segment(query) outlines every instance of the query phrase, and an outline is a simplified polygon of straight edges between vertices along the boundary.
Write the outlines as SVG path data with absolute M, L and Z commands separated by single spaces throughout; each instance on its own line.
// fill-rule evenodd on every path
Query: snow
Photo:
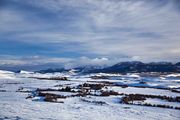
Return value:
M 177 74 L 169 74 L 165 76 L 167 77 L 180 77 L 180 73 L 175 73 Z
M 9 71 L 0 70 L 0 77 L 6 79 L 13 79 L 14 77 L 14 73 Z
M 110 90 L 112 90 L 120 93 L 131 94 L 140 94 L 155 95 L 159 95 L 163 96 L 176 97 L 177 95 L 177 93 L 172 92 L 168 90 L 157 89 L 151 88 L 140 88 L 130 87 L 124 88 L 113 86 L 107 88 Z
M 0 71 L 0 119 L 5 120 L 45 120 L 43 119 L 50 120 L 99 120 L 145 120 L 143 119 L 152 120 L 179 120 L 180 116 L 180 112 L 179 110 L 163 108 L 141 106 L 121 104 L 120 101 L 122 97 L 121 95 L 104 97 L 100 96 L 72 97 L 68 97 L 65 99 L 58 99 L 58 101 L 62 101 L 65 103 L 53 103 L 44 101 L 44 97 L 36 96 L 30 99 L 25 99 L 28 95 L 32 94 L 31 91 L 34 91 L 38 88 L 45 89 L 49 88 L 54 89 L 58 89 L 62 88 L 66 86 L 75 87 L 88 81 L 95 84 L 93 81 L 106 81 L 118 83 L 120 82 L 124 84 L 134 84 L 139 82 L 139 79 L 135 78 L 135 74 L 130 76 L 134 78 L 128 78 L 124 75 L 108 75 L 111 76 L 116 76 L 125 78 L 124 80 L 120 79 L 95 79 L 90 78 L 91 75 L 71 75 L 68 73 L 50 73 L 44 74 L 27 72 L 25 73 L 20 73 L 16 74 L 12 72 L 6 71 Z M 105 90 L 111 90 L 127 94 L 133 93 L 171 96 L 172 97 L 179 96 L 179 93 L 172 92 L 168 90 L 164 90 L 153 88 L 141 88 L 133 87 L 122 88 L 118 86 L 108 86 Z M 146 82 L 149 84 L 155 84 L 160 85 L 165 87 L 172 86 L 178 87 L 179 83 L 176 79 L 170 79 L 162 80 L 159 78 L 147 79 Z M 47 80 L 39 80 L 34 77 L 50 78 L 55 76 L 68 76 L 69 81 Z M 154 99 L 148 99 L 144 102 L 153 103 L 169 104 L 175 106 L 179 106 L 179 103 L 172 102 L 168 102 Z M 50 93 L 67 96 L 74 95 L 75 93 L 64 92 L 56 91 L 43 91 L 43 93 Z M 98 101 L 107 103 L 102 105 L 94 103 Z M 83 99 L 91 102 L 81 101 Z M 5 92 L 1 92 L 1 90 L 5 90 Z M 19 90 L 21 92 L 16 92 Z
M 180 104 L 177 102 L 169 102 L 165 100 L 162 100 L 149 98 L 143 102 L 141 103 L 149 103 L 157 105 L 167 105 L 175 107 L 180 107 Z
M 0 73 L 3 74 L 13 74 L 14 72 L 2 70 L 0 70 Z
M 136 74 L 127 74 L 127 77 L 134 78 L 140 78 L 140 76 Z
M 20 74 L 33 74 L 35 72 L 26 71 L 22 70 L 21 69 Z
M 89 75 L 92 76 L 107 76 L 111 77 L 116 76 L 123 76 L 121 74 L 117 74 L 107 73 L 97 73 Z

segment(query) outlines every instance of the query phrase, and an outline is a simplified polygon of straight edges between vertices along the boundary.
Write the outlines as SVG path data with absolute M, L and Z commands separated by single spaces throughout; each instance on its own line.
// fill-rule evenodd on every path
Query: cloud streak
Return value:
M 1 50 L 1 55 L 11 55 L 27 57 L 28 56 L 44 56 L 49 59 L 56 58 L 62 59 L 63 58 L 77 60 L 84 56 L 89 59 L 103 58 L 123 60 L 139 60 L 147 62 L 152 61 L 178 61 L 180 57 L 180 51 L 179 47 L 180 41 L 179 39 L 180 25 L 179 21 L 180 17 L 179 0 L 154 0 L 150 1 L 146 0 L 67 0 L 69 1 L 61 0 L 44 0 L 40 2 L 33 0 L 29 1 L 19 0 L 14 0 L 8 1 L 2 0 L 2 4 L 0 7 L 0 31 L 0 43 L 5 43 L 4 41 L 14 42 L 17 47 L 19 42 L 25 46 L 31 46 L 28 50 L 26 48 L 23 53 L 17 49 L 13 50 L 5 44 L 6 48 Z M 38 48 L 33 51 L 32 46 L 36 46 Z M 6 57 L 3 57 L 4 61 L 6 61 Z M 82 60 L 81 64 L 85 64 Z

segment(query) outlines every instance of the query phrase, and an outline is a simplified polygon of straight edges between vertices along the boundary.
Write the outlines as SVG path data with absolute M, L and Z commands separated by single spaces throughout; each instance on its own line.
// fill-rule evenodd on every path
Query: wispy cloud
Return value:
M 5 56 L 8 50 L 8 55 L 24 56 L 23 58 L 27 56 L 32 56 L 36 55 L 41 56 L 45 56 L 50 59 L 55 58 L 63 59 L 62 58 L 79 60 L 82 56 L 86 56 L 88 58 L 101 58 L 106 57 L 115 59 L 115 58 L 124 60 L 124 56 L 130 60 L 155 61 L 178 61 L 180 57 L 180 52 L 179 48 L 180 40 L 179 34 L 180 30 L 180 21 L 179 23 L 180 16 L 179 1 L 177 0 L 121 0 L 65 0 L 45 0 L 41 1 L 33 0 L 29 1 L 19 0 L 12 0 L 10 1 L 2 0 L 0 8 L 0 43 L 6 43 L 3 41 L 13 41 L 17 44 L 22 43 L 26 46 L 35 46 L 38 48 L 34 50 L 29 47 L 27 55 L 26 48 L 22 54 L 18 49 L 12 50 L 9 46 L 4 44 L 6 49 L 1 49 L 1 54 Z M 3 57 L 4 61 L 6 61 L 6 57 Z M 82 60 L 82 64 L 84 64 Z

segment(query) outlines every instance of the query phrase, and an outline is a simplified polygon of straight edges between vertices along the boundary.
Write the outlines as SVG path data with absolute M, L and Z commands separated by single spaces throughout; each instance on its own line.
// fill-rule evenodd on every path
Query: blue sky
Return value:
M 51 67 L 59 67 L 64 66 L 68 68 L 76 66 L 89 64 L 90 65 L 111 65 L 121 61 L 137 61 L 137 60 L 146 62 L 157 61 L 168 61 L 175 62 L 179 61 L 180 55 L 180 21 L 180 0 L 0 0 L 0 68 L 31 69 L 41 69 Z

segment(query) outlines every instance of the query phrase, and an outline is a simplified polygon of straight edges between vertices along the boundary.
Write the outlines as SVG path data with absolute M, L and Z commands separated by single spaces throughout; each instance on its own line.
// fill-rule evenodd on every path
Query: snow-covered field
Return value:
M 146 100 L 134 101 L 134 104 L 128 104 L 122 103 L 122 98 L 127 95 L 132 94 L 137 94 L 157 96 L 166 96 L 171 98 L 175 98 L 180 97 L 180 79 L 177 74 L 165 75 L 157 77 L 142 77 L 138 74 L 129 74 L 125 75 L 115 74 L 103 74 L 78 75 L 71 73 L 64 73 L 44 74 L 22 71 L 19 73 L 15 73 L 7 71 L 0 71 L 0 120 L 146 120 L 180 120 L 180 110 L 175 108 L 180 108 L 180 102 L 176 101 L 168 101 L 163 99 L 155 98 L 146 98 Z M 173 108 L 165 108 L 157 107 L 143 106 L 144 103 L 159 105 L 167 105 Z M 69 80 L 54 80 L 49 78 L 57 78 L 59 77 L 67 77 Z M 143 105 L 136 105 L 136 103 L 141 104 Z M 111 94 L 110 91 L 114 91 Z M 101 76 L 105 76 L 104 78 Z

